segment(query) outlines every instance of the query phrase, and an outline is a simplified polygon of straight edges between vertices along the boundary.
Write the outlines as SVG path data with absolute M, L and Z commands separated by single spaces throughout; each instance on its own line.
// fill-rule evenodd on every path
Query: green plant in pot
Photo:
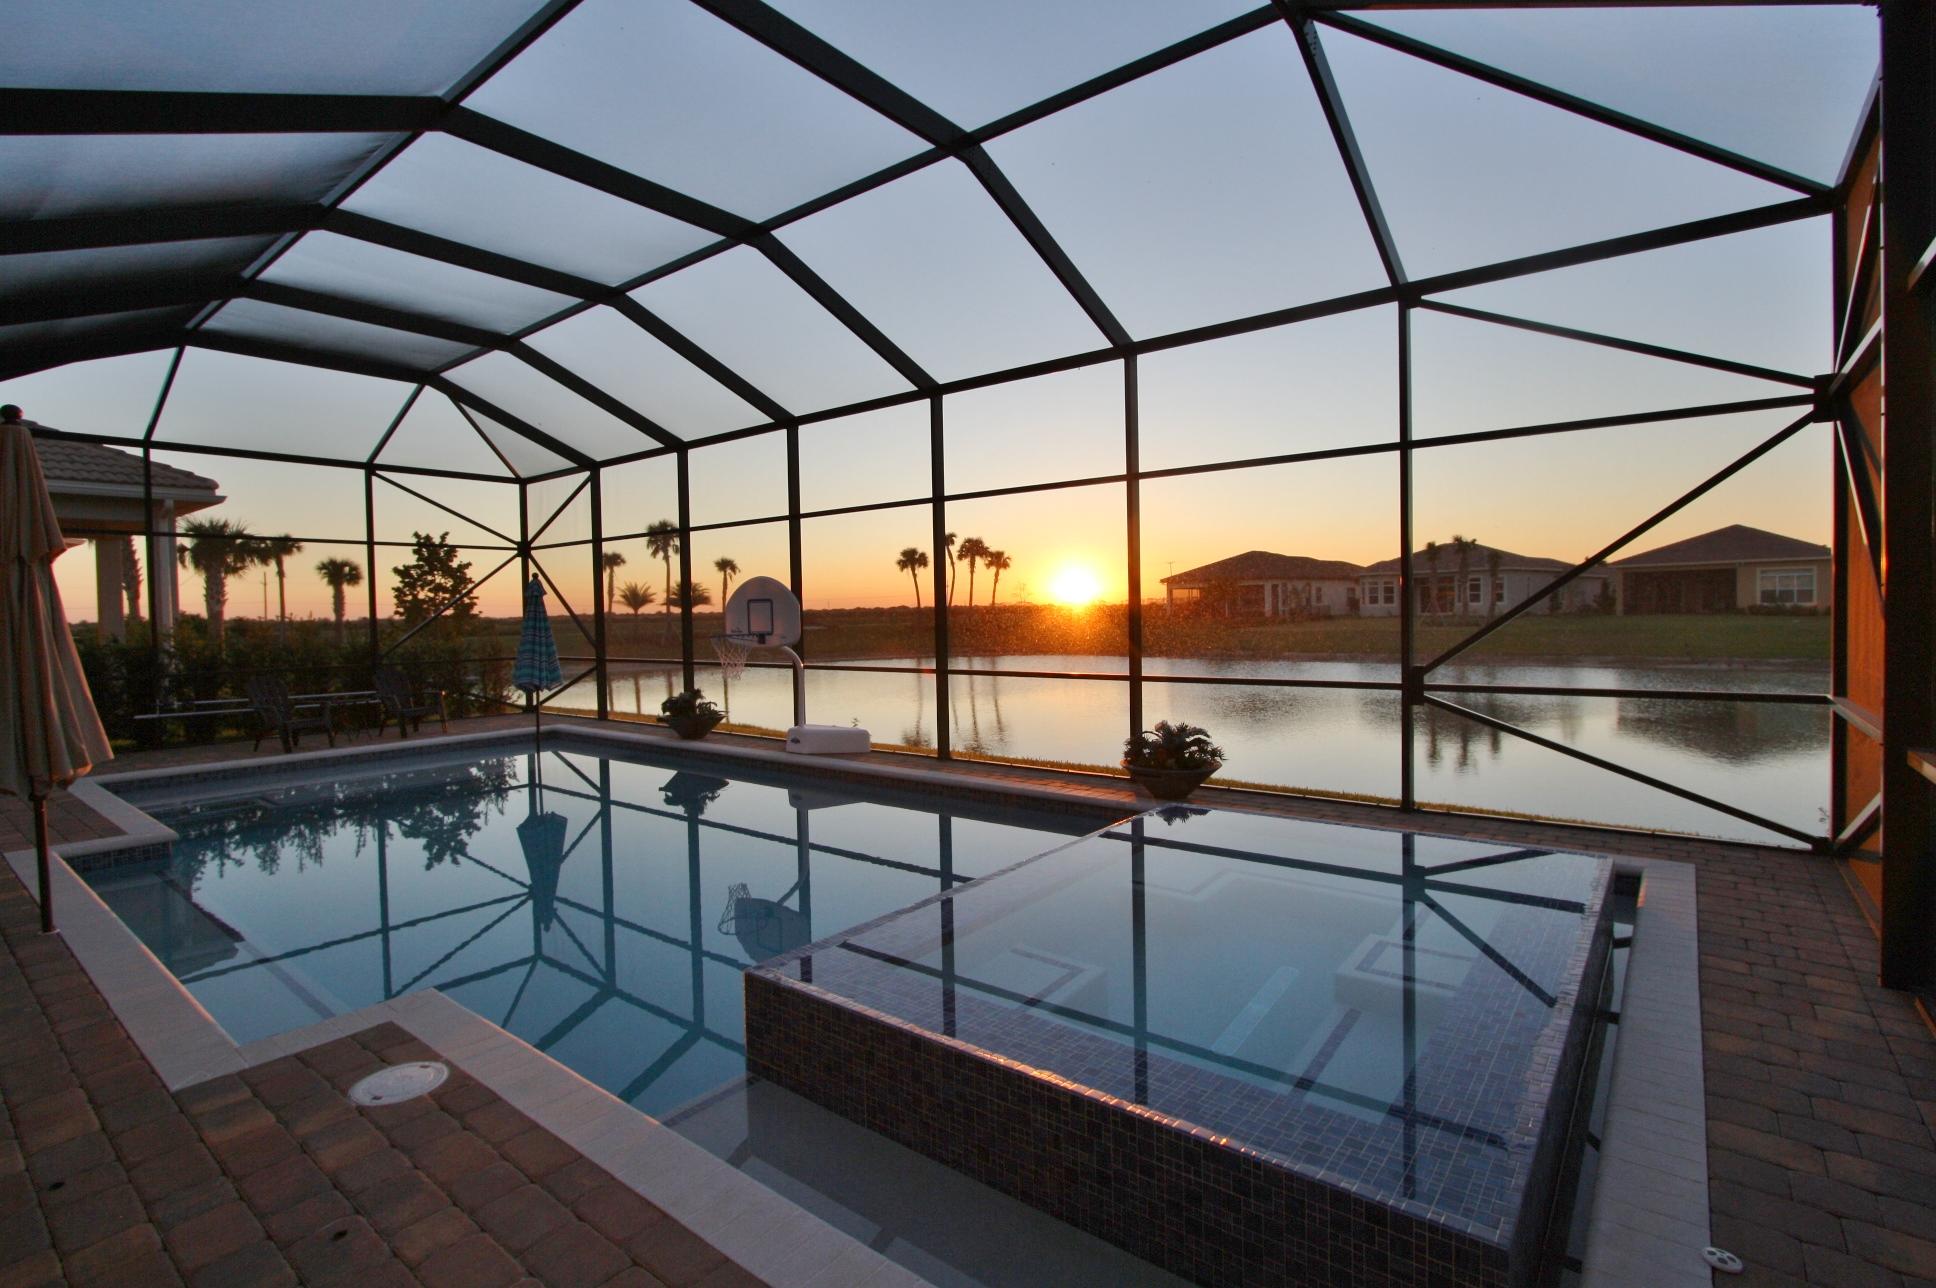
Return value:
M 1223 766 L 1223 750 L 1213 743 L 1207 730 L 1190 724 L 1160 721 L 1150 730 L 1141 731 L 1126 740 L 1122 765 L 1136 783 L 1158 799 L 1183 800 Z
M 690 740 L 702 738 L 722 721 L 724 714 L 716 704 L 704 698 L 702 690 L 690 689 L 664 700 L 661 704 L 661 711 L 664 722 L 681 738 Z

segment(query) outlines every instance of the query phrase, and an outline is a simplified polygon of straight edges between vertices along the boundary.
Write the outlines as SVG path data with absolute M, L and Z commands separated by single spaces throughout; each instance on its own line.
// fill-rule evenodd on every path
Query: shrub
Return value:
M 1149 769 L 1206 771 L 1220 768 L 1224 757 L 1222 749 L 1213 743 L 1207 730 L 1187 723 L 1172 724 L 1161 720 L 1152 730 L 1141 731 L 1125 740 L 1123 765 Z

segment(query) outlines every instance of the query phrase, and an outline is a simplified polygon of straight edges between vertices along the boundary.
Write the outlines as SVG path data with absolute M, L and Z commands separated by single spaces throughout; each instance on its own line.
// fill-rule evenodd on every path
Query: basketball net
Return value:
M 712 635 L 712 642 L 724 678 L 728 680 L 738 680 L 744 673 L 751 648 L 763 640 L 759 635 L 728 632 Z

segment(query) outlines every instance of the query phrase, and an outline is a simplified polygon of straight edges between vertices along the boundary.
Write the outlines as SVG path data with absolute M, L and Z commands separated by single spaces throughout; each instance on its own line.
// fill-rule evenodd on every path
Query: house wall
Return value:
M 1555 574 L 1549 571 L 1505 569 L 1496 574 L 1483 570 L 1467 571 L 1468 595 L 1455 598 L 1450 591 L 1457 571 L 1441 568 L 1435 576 L 1445 590 L 1439 609 L 1428 608 L 1429 600 L 1421 599 L 1421 611 L 1483 619 L 1511 609 L 1529 597 L 1539 594 Z M 1372 574 L 1361 578 L 1361 616 L 1392 617 L 1400 613 L 1395 594 L 1391 603 L 1385 603 L 1382 588 L 1386 582 L 1397 583 L 1395 574 Z M 1576 611 L 1593 606 L 1609 579 L 1605 574 L 1588 574 L 1570 583 L 1561 591 L 1559 611 Z M 1414 579 L 1421 591 L 1433 575 L 1419 569 Z M 1480 595 L 1476 600 L 1470 597 L 1470 581 L 1478 580 Z M 1542 605 L 1530 611 L 1546 611 Z
M 1832 568 L 1830 558 L 1817 559 L 1771 560 L 1621 569 L 1617 575 L 1616 592 L 1618 611 L 1624 614 L 1662 612 L 1736 611 L 1759 605 L 1762 571 L 1809 570 L 1815 574 L 1814 603 L 1802 607 L 1825 608 L 1830 601 Z M 1670 594 L 1680 603 L 1706 605 L 1701 607 L 1660 606 L 1664 583 L 1676 583 Z

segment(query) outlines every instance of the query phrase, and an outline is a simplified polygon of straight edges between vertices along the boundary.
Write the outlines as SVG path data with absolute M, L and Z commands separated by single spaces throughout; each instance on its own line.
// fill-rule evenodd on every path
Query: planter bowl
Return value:
M 1203 782 L 1221 769 L 1221 764 L 1204 769 L 1160 769 L 1138 766 L 1125 762 L 1123 766 L 1133 781 L 1152 796 L 1162 800 L 1183 800 L 1188 798 Z
M 723 720 L 723 713 L 714 713 L 679 715 L 662 715 L 661 719 L 680 738 L 686 740 L 701 739 Z

